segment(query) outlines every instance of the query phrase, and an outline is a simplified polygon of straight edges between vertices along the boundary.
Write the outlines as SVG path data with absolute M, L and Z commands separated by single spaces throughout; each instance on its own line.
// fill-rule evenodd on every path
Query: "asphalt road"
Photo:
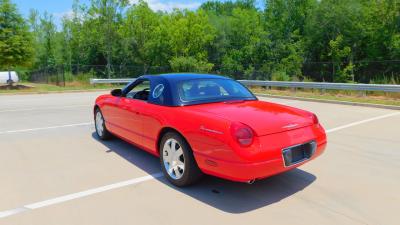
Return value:
M 171 186 L 160 174 L 158 159 L 120 140 L 101 142 L 95 136 L 92 121 L 92 105 L 99 92 L 82 93 L 0 96 L 0 224 L 20 225 L 123 224 L 219 224 L 368 224 L 399 224 L 400 200 L 400 111 L 300 101 L 262 98 L 262 100 L 277 102 L 315 112 L 328 132 L 329 145 L 323 156 L 295 170 L 250 185 L 226 181 L 208 176 L 195 186 L 182 189 Z

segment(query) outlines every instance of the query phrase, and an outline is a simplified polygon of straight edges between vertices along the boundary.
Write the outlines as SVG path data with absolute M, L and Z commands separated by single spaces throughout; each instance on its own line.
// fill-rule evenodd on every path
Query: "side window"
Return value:
M 137 84 L 126 94 L 126 98 L 138 99 L 139 100 L 147 101 L 149 97 L 150 91 L 150 81 L 148 80 L 143 80 L 143 81 Z

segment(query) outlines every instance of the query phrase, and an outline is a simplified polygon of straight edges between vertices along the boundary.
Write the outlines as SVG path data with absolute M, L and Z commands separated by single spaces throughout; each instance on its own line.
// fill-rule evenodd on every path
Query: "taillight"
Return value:
M 317 125 L 318 123 L 319 125 L 319 122 L 318 117 L 314 114 L 312 115 L 313 123 Z
M 252 129 L 248 126 L 244 124 L 237 122 L 231 124 L 231 133 L 234 139 L 239 145 L 243 147 L 247 147 L 251 145 L 253 142 L 254 137 L 254 133 Z

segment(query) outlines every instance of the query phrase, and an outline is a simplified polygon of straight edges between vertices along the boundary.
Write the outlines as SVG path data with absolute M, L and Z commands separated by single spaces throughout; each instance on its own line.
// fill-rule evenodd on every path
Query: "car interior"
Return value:
M 144 81 L 136 85 L 132 90 L 127 93 L 125 97 L 127 98 L 136 99 L 144 101 L 147 101 L 150 93 L 150 83 L 148 80 L 144 80 Z
M 186 85 L 179 91 L 183 92 L 181 94 L 186 98 L 184 99 L 193 100 L 198 99 L 206 97 L 216 97 L 221 96 L 226 94 L 226 91 L 221 86 L 216 83 L 212 82 L 193 82 L 189 84 L 191 85 Z

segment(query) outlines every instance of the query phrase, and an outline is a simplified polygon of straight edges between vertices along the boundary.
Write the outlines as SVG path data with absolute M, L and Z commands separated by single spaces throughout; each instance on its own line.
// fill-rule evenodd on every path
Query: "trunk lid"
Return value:
M 245 124 L 251 127 L 256 133 L 259 136 L 282 132 L 313 125 L 312 114 L 306 111 L 283 105 L 261 101 L 232 101 L 230 102 L 224 102 L 186 106 L 192 110 L 206 112 L 231 121 L 233 122 L 237 121 Z

